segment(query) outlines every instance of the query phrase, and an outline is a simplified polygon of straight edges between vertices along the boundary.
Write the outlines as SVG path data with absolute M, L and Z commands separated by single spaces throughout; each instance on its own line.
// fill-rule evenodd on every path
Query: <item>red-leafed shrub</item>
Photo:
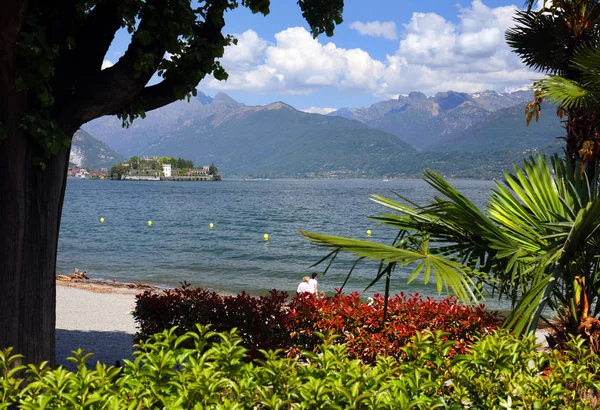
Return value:
M 288 296 L 286 292 L 271 290 L 267 296 L 252 297 L 244 292 L 235 296 L 222 296 L 214 292 L 198 288 L 194 289 L 185 284 L 180 288 L 166 290 L 160 293 L 145 292 L 136 296 L 136 305 L 133 315 L 139 326 L 138 340 L 146 339 L 151 335 L 176 326 L 180 334 L 196 330 L 195 324 L 210 324 L 213 331 L 228 331 L 236 327 L 242 339 L 242 345 L 250 350 L 252 356 L 257 349 L 270 349 L 287 348 L 289 344 L 289 335 L 287 322 L 287 314 L 284 308 Z
M 161 293 L 146 292 L 137 296 L 134 317 L 139 326 L 138 339 L 146 339 L 151 335 L 176 326 L 180 334 L 196 329 L 195 324 L 210 324 L 214 331 L 227 331 L 237 327 L 243 344 L 249 351 L 250 357 L 254 357 L 258 349 L 282 349 L 290 355 L 298 354 L 302 350 L 314 351 L 322 341 L 316 333 L 340 335 L 336 342 L 345 344 L 351 355 L 366 362 L 372 362 L 380 355 L 402 357 L 402 349 L 417 332 L 426 330 L 447 332 L 445 339 L 457 342 L 449 354 L 463 353 L 468 345 L 473 342 L 475 334 L 490 332 L 499 325 L 498 313 L 486 311 L 481 307 L 470 307 L 459 305 L 454 298 L 439 300 L 428 298 L 424 299 L 415 294 L 409 296 L 402 294 L 389 298 L 387 322 L 383 323 L 384 296 L 376 295 L 372 304 L 364 303 L 357 292 L 347 295 L 338 293 L 332 297 L 319 298 L 306 294 L 295 296 L 286 309 L 287 293 L 273 290 L 266 296 L 252 297 L 244 292 L 235 296 L 222 296 L 214 292 L 198 288 L 194 289 L 185 284 L 182 288 L 166 290 Z
M 382 323 L 383 317 L 384 299 L 383 295 L 375 295 L 372 304 L 363 303 L 358 293 L 347 295 L 338 293 L 332 297 L 317 298 L 313 296 L 300 295 L 295 297 L 290 304 L 288 324 L 294 348 L 290 350 L 291 355 L 303 350 L 315 350 L 319 342 L 319 338 L 315 333 L 334 333 L 340 336 L 336 341 L 346 345 L 351 355 L 364 361 L 371 362 L 379 355 L 402 357 L 402 349 L 416 332 L 427 330 L 435 331 L 440 330 L 446 333 L 445 339 L 457 342 L 449 354 L 464 353 L 467 346 L 474 341 L 474 336 L 479 333 L 489 333 L 498 327 L 500 320 L 497 312 L 487 312 L 482 306 L 472 307 L 459 305 L 454 297 L 441 300 L 430 298 L 423 299 L 417 294 L 409 295 L 401 294 L 390 298 L 388 304 L 388 314 L 386 322 Z

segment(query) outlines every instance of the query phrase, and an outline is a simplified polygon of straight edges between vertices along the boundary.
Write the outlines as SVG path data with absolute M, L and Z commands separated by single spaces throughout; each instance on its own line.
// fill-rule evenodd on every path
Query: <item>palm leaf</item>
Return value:
M 315 234 L 301 231 L 301 233 L 314 243 L 318 245 L 333 248 L 338 248 L 342 251 L 350 253 L 358 257 L 363 257 L 373 260 L 378 260 L 385 264 L 398 263 L 405 265 L 417 262 L 424 261 L 430 265 L 434 272 L 438 286 L 438 292 L 444 287 L 452 289 L 453 293 L 465 303 L 477 302 L 479 299 L 472 290 L 473 286 L 470 273 L 460 264 L 437 255 L 426 252 L 420 252 L 372 242 L 327 235 Z M 412 275 L 422 272 L 424 264 L 417 266 Z
M 560 76 L 554 75 L 549 75 L 549 76 L 541 80 L 537 83 L 537 87 L 542 91 L 545 98 L 556 105 L 568 108 L 577 108 L 591 105 L 594 100 L 590 90 L 580 83 L 574 80 L 570 80 Z
M 554 74 L 563 74 L 567 72 L 569 67 L 569 59 L 566 54 L 570 46 L 571 33 L 564 19 L 556 18 L 550 14 L 542 14 L 530 10 L 516 13 L 515 18 L 516 25 L 505 32 L 506 42 L 527 66 L 539 71 Z

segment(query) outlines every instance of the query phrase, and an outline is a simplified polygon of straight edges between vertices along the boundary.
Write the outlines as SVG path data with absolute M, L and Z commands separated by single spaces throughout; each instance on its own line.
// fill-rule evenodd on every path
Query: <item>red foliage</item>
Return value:
M 133 315 L 139 326 L 138 339 L 144 339 L 155 333 L 178 326 L 178 333 L 184 333 L 195 329 L 195 324 L 210 324 L 213 331 L 228 331 L 235 327 L 242 338 L 242 345 L 250 350 L 251 357 L 259 349 L 270 349 L 285 348 L 290 344 L 286 325 L 287 315 L 284 305 L 288 296 L 286 292 L 271 290 L 267 296 L 252 297 L 244 292 L 235 296 L 222 296 L 214 292 L 198 288 L 192 290 L 186 283 L 181 288 L 166 290 L 158 294 L 147 292 L 137 295 L 136 307 Z
M 297 296 L 291 301 L 288 322 L 292 343 L 297 347 L 291 350 L 291 354 L 295 354 L 302 350 L 315 350 L 320 340 L 315 332 L 337 334 L 341 336 L 337 341 L 346 345 L 353 356 L 367 362 L 374 361 L 379 354 L 398 357 L 402 355 L 402 349 L 416 332 L 427 330 L 435 331 L 440 330 L 446 333 L 445 339 L 457 342 L 450 354 L 464 353 L 467 346 L 472 343 L 477 333 L 490 332 L 497 328 L 500 322 L 497 312 L 487 312 L 482 306 L 472 307 L 459 305 L 454 297 L 441 300 L 430 298 L 423 299 L 417 294 L 409 295 L 401 294 L 390 298 L 388 304 L 388 315 L 385 324 L 382 323 L 383 317 L 384 297 L 376 294 L 371 305 L 362 302 L 358 293 L 347 295 L 338 293 L 332 297 L 319 298 L 303 295 Z
M 179 334 L 195 329 L 195 324 L 210 324 L 214 331 L 228 331 L 235 327 L 242 338 L 242 343 L 249 351 L 249 356 L 254 357 L 259 349 L 282 349 L 292 356 L 303 350 L 315 351 L 321 340 L 317 333 L 325 334 L 334 333 L 340 336 L 335 342 L 345 344 L 353 356 L 367 362 L 375 361 L 378 355 L 402 357 L 402 349 L 417 332 L 425 330 L 446 332 L 445 338 L 457 342 L 450 354 L 463 353 L 478 332 L 492 332 L 500 323 L 497 312 L 488 312 L 482 307 L 470 307 L 459 305 L 454 297 L 438 301 L 432 298 L 423 299 L 417 294 L 409 295 L 402 294 L 389 298 L 387 322 L 382 323 L 384 300 L 383 295 L 375 295 L 372 305 L 364 303 L 357 292 L 347 295 L 338 293 L 332 297 L 319 298 L 308 294 L 303 294 L 293 297 L 288 310 L 285 306 L 287 293 L 273 290 L 266 296 L 252 297 L 244 292 L 235 296 L 224 296 L 200 288 L 192 289 L 186 284 L 181 288 L 167 290 L 157 294 L 148 292 L 138 295 L 134 316 L 140 327 L 137 339 L 144 339 L 152 334 L 177 326 Z

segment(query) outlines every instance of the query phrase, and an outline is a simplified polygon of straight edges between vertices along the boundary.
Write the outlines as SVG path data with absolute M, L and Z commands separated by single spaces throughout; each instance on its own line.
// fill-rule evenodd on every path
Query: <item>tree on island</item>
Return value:
M 209 167 L 209 175 L 211 175 L 215 176 L 219 174 L 218 172 L 218 168 L 213 164 L 215 163 L 211 163 L 211 165 Z
M 12 345 L 17 352 L 25 355 L 25 362 L 54 361 L 55 350 L 56 262 L 59 229 L 65 190 L 70 147 L 73 134 L 84 123 L 105 115 L 118 115 L 126 125 L 144 113 L 196 93 L 195 87 L 208 73 L 222 81 L 228 76 L 218 61 L 227 46 L 236 41 L 223 33 L 225 13 L 241 5 L 256 13 L 269 14 L 270 0 L 210 0 L 195 2 L 188 0 L 2 0 L 0 4 L 0 190 L 2 197 L 0 204 L 0 312 L 0 349 Z M 297 0 L 314 36 L 324 33 L 332 35 L 335 25 L 342 22 L 343 0 Z M 102 63 L 117 31 L 126 28 L 132 37 L 128 48 L 116 64 L 103 70 Z M 158 74 L 160 82 L 149 86 L 149 80 Z
M 132 169 L 139 169 L 141 160 L 139 156 L 135 156 L 131 157 L 129 161 L 128 161 Z

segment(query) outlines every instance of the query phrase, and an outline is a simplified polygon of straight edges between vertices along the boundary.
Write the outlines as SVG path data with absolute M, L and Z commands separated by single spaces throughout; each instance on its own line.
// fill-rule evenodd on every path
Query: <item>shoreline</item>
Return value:
M 95 293 L 99 293 L 130 294 L 134 295 L 145 291 L 158 292 L 169 288 L 143 283 L 128 283 L 104 280 L 88 279 L 70 279 L 68 280 L 56 278 L 56 285 L 58 286 L 86 290 Z

